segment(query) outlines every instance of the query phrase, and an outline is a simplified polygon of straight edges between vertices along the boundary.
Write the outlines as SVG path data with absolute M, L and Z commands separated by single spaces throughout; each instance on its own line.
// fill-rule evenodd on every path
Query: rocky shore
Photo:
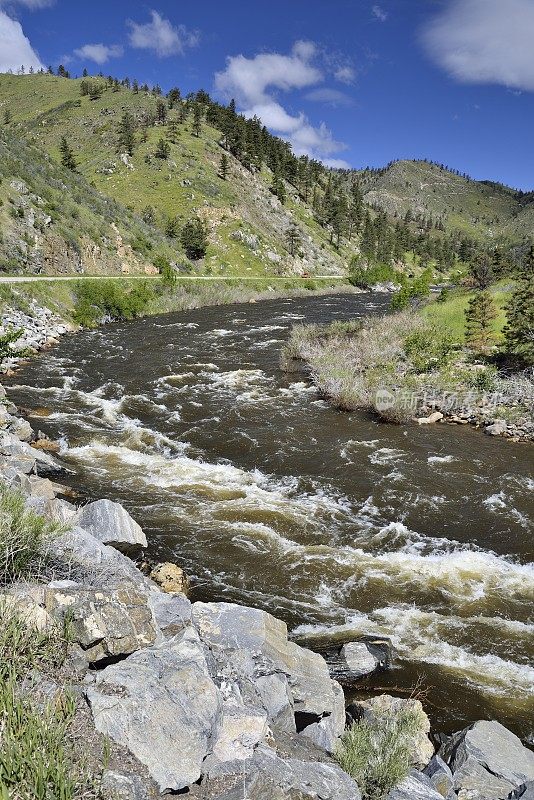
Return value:
M 187 582 L 178 565 L 165 564 L 146 572 L 137 565 L 147 541 L 141 528 L 121 505 L 103 499 L 77 508 L 60 479 L 65 470 L 53 454 L 54 444 L 37 437 L 0 388 L 0 489 L 22 495 L 26 508 L 60 527 L 46 542 L 40 571 L 28 581 L 3 581 L 3 602 L 29 626 L 44 632 L 69 627 L 65 663 L 60 674 L 37 673 L 20 688 L 35 702 L 67 691 L 75 698 L 77 726 L 83 730 L 84 748 L 107 751 L 105 758 L 93 760 L 95 796 L 108 800 L 145 800 L 165 794 L 187 793 L 208 800 L 368 800 L 387 796 L 391 800 L 529 800 L 534 797 L 534 755 L 516 736 L 495 721 L 480 721 L 450 737 L 430 735 L 430 723 L 418 698 L 401 699 L 383 695 L 346 706 L 341 682 L 353 684 L 365 675 L 389 667 L 393 657 L 386 640 L 346 642 L 326 658 L 289 640 L 286 624 L 262 610 L 226 603 L 191 602 L 186 595 Z M 408 712 L 413 720 L 402 744 L 408 754 L 407 774 L 384 795 L 363 779 L 359 783 L 340 767 L 340 745 L 346 741 L 347 724 L 380 731 Z

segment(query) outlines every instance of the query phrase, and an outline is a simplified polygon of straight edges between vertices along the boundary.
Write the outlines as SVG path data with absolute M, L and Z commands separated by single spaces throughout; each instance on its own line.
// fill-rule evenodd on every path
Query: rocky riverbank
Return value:
M 183 793 L 208 800 L 303 800 L 359 800 L 377 800 L 387 795 L 390 800 L 509 800 L 534 796 L 534 754 L 498 722 L 480 721 L 451 737 L 430 736 L 430 723 L 418 698 L 404 700 L 384 695 L 346 707 L 340 682 L 353 684 L 363 676 L 389 667 L 393 658 L 387 640 L 348 642 L 324 657 L 289 640 L 285 624 L 264 611 L 228 603 L 191 602 L 186 595 L 187 584 L 179 567 L 165 564 L 148 572 L 139 568 L 147 538 L 123 507 L 104 499 L 78 507 L 60 481 L 65 468 L 56 460 L 54 443 L 37 436 L 0 390 L 0 490 L 22 497 L 26 511 L 56 528 L 41 544 L 37 567 L 18 580 L 6 569 L 2 582 L 4 604 L 29 627 L 64 633 L 65 655 L 59 672 L 42 666 L 17 688 L 35 704 L 69 695 L 76 707 L 68 736 L 88 760 L 93 797 L 108 800 L 155 798 L 162 793 Z M 377 783 L 378 765 L 391 764 L 390 782 Z M 358 736 L 352 746 L 346 734 L 347 723 Z M 358 749 L 368 745 L 364 762 Z

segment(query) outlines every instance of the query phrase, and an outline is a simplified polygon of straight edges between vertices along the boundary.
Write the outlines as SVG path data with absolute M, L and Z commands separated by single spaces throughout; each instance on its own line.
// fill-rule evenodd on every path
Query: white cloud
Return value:
M 345 84 L 349 85 L 354 83 L 356 79 L 356 71 L 352 66 L 348 65 L 344 65 L 339 67 L 335 70 L 334 75 L 335 79 Z
M 348 106 L 352 105 L 354 101 L 350 96 L 343 92 L 336 89 L 328 88 L 318 88 L 312 90 L 305 95 L 305 99 L 310 101 L 322 103 L 333 107 Z
M 430 56 L 454 78 L 465 83 L 500 84 L 511 88 L 534 91 L 534 48 L 532 42 L 534 27 L 534 0 L 452 0 L 444 11 L 426 25 L 422 33 L 422 40 Z
M 11 18 L 4 12 L 0 10 L 0 72 L 17 71 L 23 64 L 26 71 L 31 67 L 38 69 L 42 68 L 43 66 L 37 54 L 31 45 L 29 40 L 25 35 L 19 22 Z
M 50 7 L 55 4 L 55 0 L 0 0 L 0 5 L 9 6 L 19 5 L 23 6 L 32 10 L 40 9 Z
M 105 45 L 100 43 L 98 44 L 87 44 L 79 48 L 74 50 L 74 55 L 80 59 L 88 59 L 93 61 L 100 65 L 104 64 L 111 58 L 121 57 L 124 51 L 122 45 Z
M 324 80 L 323 72 L 313 63 L 318 51 L 314 43 L 307 41 L 297 41 L 288 56 L 278 53 L 261 53 L 251 58 L 240 55 L 227 58 L 226 69 L 215 74 L 215 87 L 228 99 L 233 96 L 246 117 L 258 116 L 267 127 L 290 141 L 297 156 L 305 154 L 321 160 L 346 148 L 344 144 L 336 141 L 325 124 L 314 127 L 302 112 L 295 114 L 289 113 L 277 99 L 277 91 L 287 91 L 315 86 Z
M 381 22 L 385 22 L 388 18 L 388 14 L 380 5 L 376 4 L 372 6 L 372 12 L 375 18 Z
M 157 11 L 151 10 L 151 23 L 139 24 L 131 20 L 127 23 L 130 29 L 129 40 L 132 47 L 136 48 L 153 50 L 158 56 L 163 57 L 174 55 L 183 55 L 186 48 L 197 46 L 199 38 L 198 33 L 188 30 L 184 25 L 173 26 L 169 20 L 162 17 Z

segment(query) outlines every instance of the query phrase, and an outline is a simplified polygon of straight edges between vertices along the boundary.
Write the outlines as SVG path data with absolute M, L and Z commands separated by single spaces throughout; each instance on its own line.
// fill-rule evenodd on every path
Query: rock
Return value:
M 156 587 L 140 572 L 129 558 L 113 548 L 103 544 L 87 531 L 77 526 L 57 536 L 49 543 L 47 555 L 50 560 L 59 564 L 61 570 L 68 571 L 70 577 L 81 577 L 87 585 L 108 590 L 114 589 L 126 583 L 133 585 L 140 591 L 149 593 Z
M 412 765 L 417 769 L 422 769 L 428 765 L 434 754 L 434 748 L 428 736 L 430 729 L 430 722 L 423 709 L 421 702 L 415 699 L 402 699 L 385 694 L 363 701 L 353 703 L 352 707 L 359 708 L 364 719 L 372 721 L 395 716 L 402 712 L 412 712 L 418 722 L 418 728 L 415 733 L 410 735 L 411 745 Z
M 488 435 L 495 436 L 500 436 L 506 433 L 507 429 L 507 422 L 500 420 L 489 425 L 484 428 L 484 433 Z
M 440 412 L 436 411 L 426 417 L 417 418 L 416 421 L 419 424 L 433 424 L 438 422 L 444 418 L 444 415 Z
M 234 661 L 235 673 L 241 676 L 241 682 L 270 694 L 268 702 L 271 711 L 278 705 L 278 713 L 293 710 L 297 731 L 331 752 L 344 729 L 345 710 L 343 693 L 339 684 L 330 678 L 326 663 L 320 655 L 288 641 L 286 624 L 266 612 L 228 603 L 194 603 L 193 608 L 193 622 L 200 634 L 202 641 L 207 644 L 215 655 L 219 654 L 222 660 L 228 662 L 228 656 L 233 652 L 236 657 Z M 263 682 L 257 687 L 255 679 L 276 674 L 286 676 L 288 698 L 284 708 L 284 688 L 280 685 L 272 695 L 273 685 L 269 686 Z
M 56 484 L 52 483 L 48 478 L 31 477 L 30 480 L 32 497 L 41 498 L 45 500 L 52 500 L 55 498 L 56 490 Z
M 28 442 L 31 440 L 34 434 L 33 430 L 29 422 L 23 419 L 14 417 L 9 426 L 10 431 L 15 437 L 21 441 Z
M 209 676 L 205 657 L 198 635 L 192 628 L 187 628 L 173 639 L 135 653 L 120 663 L 109 666 L 96 675 L 95 685 L 87 688 L 86 692 L 97 730 L 131 751 L 138 760 L 145 765 L 162 792 L 177 791 L 196 783 L 201 774 L 203 761 L 211 750 L 213 733 L 219 728 L 222 716 L 222 703 L 220 693 Z
M 448 798 L 453 790 L 453 778 L 451 770 L 439 755 L 434 755 L 427 767 L 423 770 L 424 774 L 428 777 L 434 789 L 444 798 Z
M 60 453 L 61 446 L 59 442 L 56 442 L 49 439 L 40 439 L 31 444 L 32 448 L 42 451 L 56 453 Z
M 471 790 L 491 800 L 505 798 L 513 791 L 526 782 L 534 780 L 534 753 L 523 746 L 519 738 L 496 721 L 478 721 L 471 726 L 456 734 L 440 749 L 439 755 L 452 769 L 455 790 Z
M 171 593 L 175 592 L 180 593 L 187 594 L 189 587 L 189 581 L 184 571 L 178 566 L 170 562 L 165 562 L 157 565 L 151 572 L 150 576 L 153 581 L 159 585 L 164 592 Z
M 249 800 L 361 800 L 361 795 L 357 784 L 333 762 L 320 762 L 290 758 L 282 758 L 270 747 L 262 746 L 257 749 L 252 759 L 244 763 L 241 771 L 234 773 L 240 778 L 231 782 L 231 788 L 207 795 L 214 800 L 241 800 L 245 797 Z
M 425 774 L 413 770 L 407 778 L 406 778 L 387 795 L 387 800 L 443 800 L 443 796 L 433 787 L 431 782 Z
M 152 612 L 155 622 L 164 635 L 169 636 L 174 636 L 184 628 L 191 624 L 192 608 L 190 601 L 182 594 L 166 594 L 159 591 L 151 593 L 148 597 L 148 604 Z
M 361 677 L 370 674 L 376 670 L 380 663 L 374 654 L 369 649 L 365 642 L 351 642 L 344 645 L 341 650 L 341 656 L 344 661 L 352 677 Z
M 125 774 L 110 770 L 104 770 L 100 785 L 100 794 L 103 800 L 148 800 L 148 792 L 141 779 L 136 776 Z
M 78 519 L 78 524 L 103 543 L 113 547 L 122 552 L 129 552 L 138 547 L 147 547 L 147 541 L 144 533 L 140 527 L 120 504 L 106 499 L 90 503 L 81 509 Z
M 530 781 L 522 785 L 509 795 L 509 800 L 534 800 L 534 781 Z
M 153 643 L 156 638 L 156 629 L 146 596 L 128 587 L 109 592 L 82 589 L 78 588 L 48 589 L 45 594 L 45 607 L 49 615 L 54 619 L 68 624 L 70 640 L 80 645 L 88 662 L 95 663 L 111 657 L 127 655 Z

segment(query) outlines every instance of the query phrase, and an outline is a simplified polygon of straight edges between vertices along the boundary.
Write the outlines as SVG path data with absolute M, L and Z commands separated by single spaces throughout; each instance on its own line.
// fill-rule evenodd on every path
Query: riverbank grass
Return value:
M 354 778 L 361 790 L 363 800 L 381 800 L 408 775 L 412 765 L 413 751 L 412 747 L 413 737 L 420 728 L 420 719 L 416 711 L 409 709 L 404 709 L 395 714 L 383 713 L 369 720 L 363 719 L 355 723 L 345 731 L 335 755 L 342 769 Z
M 475 293 L 459 289 L 453 291 L 444 302 L 440 302 L 436 299 L 426 305 L 421 311 L 422 316 L 431 324 L 447 329 L 456 342 L 463 344 L 465 340 L 465 326 L 466 320 L 465 313 L 470 301 Z M 496 342 L 503 341 L 503 330 L 506 323 L 506 307 L 511 299 L 510 281 L 502 281 L 490 287 L 489 291 L 495 304 L 497 315 L 493 322 L 492 327 Z

